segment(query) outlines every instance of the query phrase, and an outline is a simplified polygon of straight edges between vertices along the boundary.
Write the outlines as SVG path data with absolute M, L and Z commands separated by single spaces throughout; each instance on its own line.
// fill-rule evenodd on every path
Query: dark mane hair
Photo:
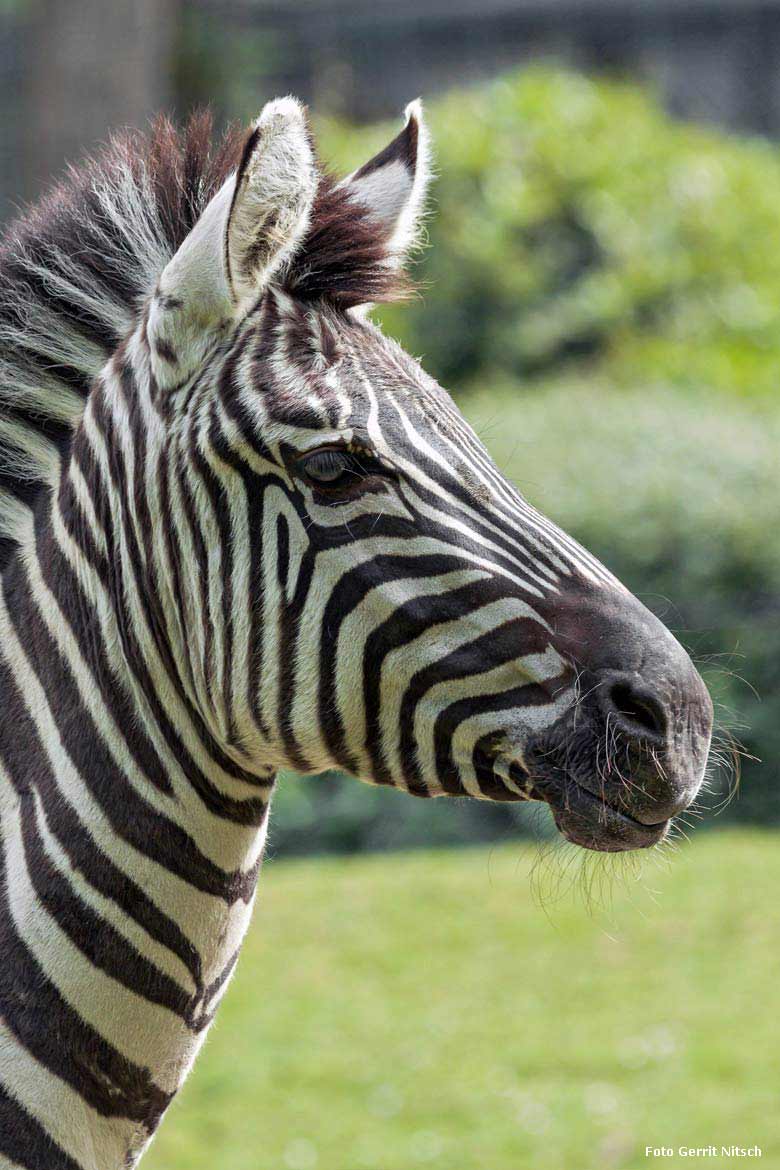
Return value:
M 69 170 L 64 179 L 9 227 L 0 245 L 0 569 L 12 551 L 14 525 L 50 474 L 80 418 L 90 383 L 132 325 L 138 309 L 210 200 L 238 164 L 247 133 L 234 125 L 216 138 L 209 112 L 200 112 L 181 127 L 160 116 L 147 133 L 130 132 L 114 137 L 98 155 Z M 325 299 L 343 308 L 367 302 L 393 299 L 404 291 L 396 273 L 385 263 L 385 244 L 369 214 L 323 171 L 308 234 L 279 283 L 295 296 L 307 300 Z

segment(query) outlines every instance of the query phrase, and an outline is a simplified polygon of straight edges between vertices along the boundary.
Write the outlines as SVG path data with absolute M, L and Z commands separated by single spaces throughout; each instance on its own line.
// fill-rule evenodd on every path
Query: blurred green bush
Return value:
M 433 102 L 429 110 L 439 164 L 428 248 L 417 268 L 425 299 L 383 311 L 384 324 L 446 384 L 459 388 L 458 400 L 504 471 L 533 502 L 596 553 L 670 625 L 696 658 L 715 695 L 719 718 L 762 763 L 745 762 L 741 795 L 723 816 L 780 823 L 780 413 L 776 391 L 780 354 L 780 278 L 775 272 L 780 244 L 780 153 L 769 143 L 739 140 L 671 120 L 651 98 L 637 89 L 565 73 L 531 71 Z M 277 851 L 377 848 L 495 838 L 516 833 L 527 823 L 527 810 L 462 802 L 417 802 L 331 775 L 320 780 L 283 783 L 271 833 Z M 325 156 L 341 169 L 351 169 L 384 144 L 393 128 L 354 129 L 327 122 L 321 129 Z M 723 777 L 710 799 L 712 807 L 722 798 Z
M 433 101 L 428 109 L 440 176 L 434 187 L 428 248 L 417 271 L 425 298 L 412 310 L 385 311 L 385 321 L 446 385 L 482 379 L 494 369 L 527 377 L 597 360 L 601 374 L 625 384 L 662 380 L 686 387 L 705 385 L 745 396 L 775 392 L 776 364 L 780 356 L 780 306 L 777 258 L 780 242 L 780 154 L 769 142 L 741 140 L 671 119 L 647 93 L 635 87 L 559 71 L 530 70 Z M 393 127 L 349 128 L 327 121 L 321 128 L 325 157 L 348 170 L 385 142 Z

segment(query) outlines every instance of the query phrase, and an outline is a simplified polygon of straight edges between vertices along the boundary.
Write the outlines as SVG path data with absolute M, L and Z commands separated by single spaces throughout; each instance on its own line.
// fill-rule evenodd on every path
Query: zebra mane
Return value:
M 160 116 L 147 133 L 129 132 L 113 137 L 101 153 L 67 172 L 65 179 L 11 225 L 0 244 L 0 571 L 12 553 L 19 526 L 27 520 L 34 497 L 57 473 L 60 457 L 80 419 L 91 383 L 132 325 L 138 309 L 208 203 L 240 161 L 246 133 L 233 125 L 215 140 L 211 115 L 202 111 L 180 128 Z M 369 213 L 325 172 L 321 173 L 310 229 L 279 283 L 301 300 L 327 299 L 343 308 L 395 298 L 404 292 L 403 280 L 386 262 L 386 246 Z

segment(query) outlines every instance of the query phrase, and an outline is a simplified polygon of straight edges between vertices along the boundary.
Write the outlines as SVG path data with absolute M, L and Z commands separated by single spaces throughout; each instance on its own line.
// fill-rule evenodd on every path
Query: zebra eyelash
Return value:
M 324 496 L 341 498 L 352 497 L 381 480 L 397 480 L 397 472 L 386 462 L 377 457 L 373 452 L 351 445 L 322 447 L 308 453 L 298 459 L 296 469 L 300 477 L 313 491 Z

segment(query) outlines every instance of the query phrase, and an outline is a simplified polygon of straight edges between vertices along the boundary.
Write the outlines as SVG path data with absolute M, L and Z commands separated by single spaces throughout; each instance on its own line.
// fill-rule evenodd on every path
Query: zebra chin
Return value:
M 580 762 L 574 763 L 571 739 L 559 740 L 549 733 L 529 744 L 523 754 L 523 762 L 503 756 L 483 761 L 481 785 L 487 799 L 506 801 L 529 800 L 548 804 L 559 832 L 570 842 L 585 849 L 602 852 L 616 852 L 648 848 L 660 843 L 667 835 L 672 822 L 664 803 L 662 811 L 654 810 L 651 803 L 644 802 L 641 813 L 631 806 L 630 794 L 653 783 L 652 765 L 621 769 L 618 782 L 623 790 L 616 792 L 617 769 L 595 760 L 588 766 L 586 762 L 587 752 L 580 749 Z M 693 798 L 686 795 L 678 804 L 676 811 L 681 811 Z M 492 783 L 484 778 L 489 769 L 493 775 Z
M 616 852 L 648 848 L 662 841 L 670 830 L 671 818 L 665 817 L 645 823 L 633 815 L 619 797 L 607 796 L 603 781 L 596 771 L 579 770 L 572 766 L 570 741 L 560 744 L 549 734 L 532 742 L 523 753 L 523 762 L 504 754 L 489 757 L 478 752 L 474 761 L 484 799 L 506 802 L 527 800 L 549 804 L 558 831 L 570 842 L 585 849 L 602 852 Z M 622 780 L 628 791 L 637 781 L 624 773 Z
M 625 801 L 621 804 L 613 803 L 605 794 L 601 776 L 597 772 L 577 779 L 571 771 L 554 763 L 548 750 L 541 760 L 535 752 L 530 790 L 531 798 L 544 801 L 550 806 L 557 829 L 569 842 L 589 850 L 601 852 L 618 852 L 649 848 L 661 842 L 667 836 L 672 822 L 668 816 L 647 824 L 631 814 Z M 636 777 L 624 774 L 623 779 L 627 793 L 637 782 Z

